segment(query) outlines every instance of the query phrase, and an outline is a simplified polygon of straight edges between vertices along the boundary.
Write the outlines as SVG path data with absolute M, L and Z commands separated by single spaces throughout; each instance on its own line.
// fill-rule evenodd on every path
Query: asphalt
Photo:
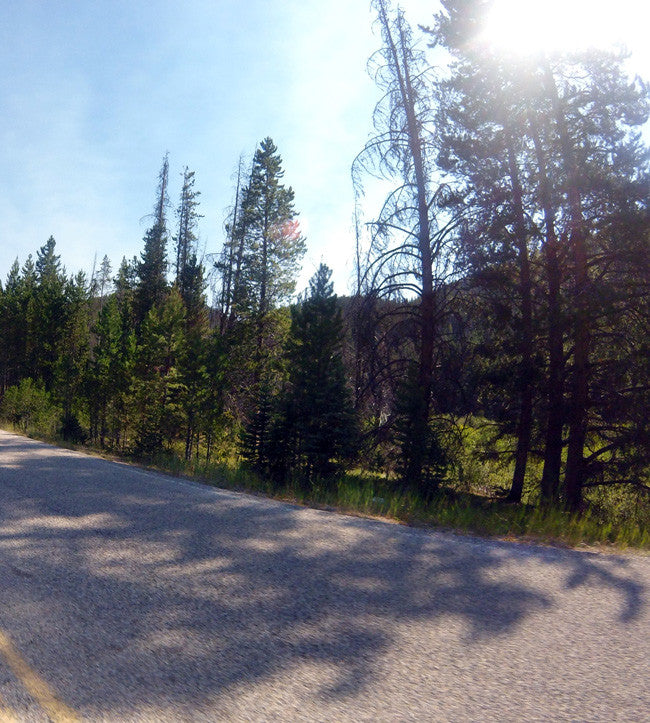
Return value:
M 319 511 L 208 487 L 42 444 L 0 431 L 0 720 L 172 721 L 176 720 L 445 721 L 650 721 L 650 557 L 640 555 L 614 555 L 502 542 L 428 531 Z

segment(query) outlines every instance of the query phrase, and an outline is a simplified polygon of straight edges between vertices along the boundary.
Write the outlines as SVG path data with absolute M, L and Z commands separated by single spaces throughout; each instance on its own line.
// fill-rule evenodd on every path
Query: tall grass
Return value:
M 509 539 L 519 539 L 571 545 L 595 544 L 650 550 L 650 503 L 640 498 L 635 505 L 633 497 L 618 489 L 588 491 L 588 497 L 592 504 L 582 515 L 573 515 L 561 509 L 543 509 L 537 505 L 534 478 L 538 470 L 531 466 L 524 502 L 520 504 L 507 503 L 497 496 L 507 485 L 511 474 L 510 463 L 503 457 L 482 454 L 483 434 L 471 428 L 460 457 L 440 492 L 429 501 L 424 501 L 412 492 L 400 489 L 390 477 L 361 470 L 341 475 L 331 480 L 317 480 L 307 485 L 299 479 L 291 479 L 282 485 L 276 485 L 228 457 L 208 462 L 203 458 L 186 461 L 177 453 L 171 451 L 147 460 L 126 459 L 175 475 L 187 477 L 218 487 L 263 495 L 307 505 L 332 508 L 348 513 L 381 517 L 408 524 L 433 526 L 460 532 L 467 532 Z
M 220 487 L 267 495 L 304 504 L 329 507 L 348 513 L 383 517 L 409 524 L 434 526 L 452 530 L 513 539 L 527 539 L 550 543 L 561 543 L 573 546 L 584 544 L 613 545 L 620 548 L 631 547 L 650 550 L 650 526 L 642 519 L 620 518 L 601 508 L 578 515 L 571 514 L 561 509 L 545 509 L 529 504 L 511 504 L 497 498 L 445 488 L 429 502 L 425 502 L 412 492 L 400 490 L 391 480 L 374 475 L 366 475 L 361 472 L 341 475 L 333 481 L 316 482 L 306 489 L 296 479 L 276 487 L 251 471 L 232 463 L 183 463 L 177 459 L 174 466 L 165 468 L 173 473 L 188 475 Z

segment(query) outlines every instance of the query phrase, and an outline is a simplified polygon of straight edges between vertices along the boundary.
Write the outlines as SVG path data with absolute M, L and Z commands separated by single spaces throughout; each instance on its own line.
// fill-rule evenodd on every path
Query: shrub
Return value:
M 10 387 L 6 390 L 0 409 L 1 415 L 26 434 L 31 431 L 47 435 L 52 435 L 56 432 L 60 417 L 61 411 L 52 401 L 48 392 L 30 378 L 25 378 L 18 385 Z

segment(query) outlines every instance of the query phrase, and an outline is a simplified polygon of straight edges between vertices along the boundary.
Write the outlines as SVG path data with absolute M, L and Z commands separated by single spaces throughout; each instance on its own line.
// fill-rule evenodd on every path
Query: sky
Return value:
M 208 254 L 219 252 L 223 239 L 223 222 L 234 195 L 234 173 L 240 153 L 250 157 L 263 137 L 272 136 L 284 161 L 285 183 L 292 186 L 308 249 L 298 286 L 303 288 L 322 260 L 333 268 L 337 293 L 346 293 L 351 278 L 354 238 L 351 163 L 372 133 L 372 110 L 380 95 L 365 68 L 369 55 L 380 46 L 368 0 L 150 0 L 146 3 L 121 0 L 0 0 L 0 223 L 0 278 L 4 280 L 14 258 L 21 263 L 53 234 L 68 272 L 89 271 L 107 254 L 116 270 L 122 257 L 138 256 L 155 198 L 157 178 L 164 153 L 169 152 L 172 207 L 177 205 L 183 167 L 196 171 L 195 187 L 201 192 L 200 250 Z M 650 79 L 650 51 L 645 40 L 650 16 L 646 0 L 617 0 L 617 23 L 610 23 L 632 52 L 629 70 Z M 437 0 L 406 0 L 402 3 L 412 25 L 431 23 Z M 607 14 L 614 3 L 592 0 L 590 7 Z M 379 196 L 370 194 L 366 211 L 371 216 L 379 205 Z M 564 0 L 565 7 L 584 1 Z M 520 0 L 534 8 L 537 0 Z

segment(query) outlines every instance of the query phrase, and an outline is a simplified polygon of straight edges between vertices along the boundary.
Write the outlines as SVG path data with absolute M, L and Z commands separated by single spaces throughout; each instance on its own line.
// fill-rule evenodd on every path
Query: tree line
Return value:
M 648 86 L 625 75 L 623 53 L 599 51 L 540 53 L 516 57 L 497 52 L 477 35 L 491 4 L 488 0 L 444 0 L 432 26 L 415 31 L 388 0 L 373 0 L 383 44 L 370 63 L 382 95 L 374 115 L 375 133 L 353 162 L 353 181 L 359 198 L 369 176 L 381 176 L 394 184 L 379 214 L 358 224 L 355 286 L 349 297 L 336 298 L 327 266 L 322 264 L 301 297 L 294 296 L 305 245 L 278 149 L 269 137 L 260 143 L 250 163 L 240 160 L 222 251 L 206 259 L 199 256 L 197 233 L 200 203 L 193 172 L 186 168 L 174 220 L 170 219 L 168 158 L 163 159 L 151 220 L 139 257 L 123 261 L 115 275 L 106 256 L 96 274 L 67 276 L 51 238 L 21 265 L 16 260 L 0 292 L 0 389 L 3 413 L 18 425 L 48 427 L 66 437 L 150 459 L 163 452 L 208 460 L 236 455 L 279 486 L 292 479 L 305 486 L 331 483 L 337 471 L 351 465 L 386 473 L 395 485 L 427 500 L 454 477 L 466 427 L 480 425 L 491 431 L 483 453 L 512 459 L 512 476 L 504 492 L 513 503 L 525 498 L 578 510 L 592 486 L 648 491 L 650 437 L 649 350 L 650 288 L 648 151 L 640 132 L 650 113 Z M 540 474 L 532 474 L 533 461 L 541 461 Z M 212 304 L 207 299 L 208 281 L 214 289 Z

